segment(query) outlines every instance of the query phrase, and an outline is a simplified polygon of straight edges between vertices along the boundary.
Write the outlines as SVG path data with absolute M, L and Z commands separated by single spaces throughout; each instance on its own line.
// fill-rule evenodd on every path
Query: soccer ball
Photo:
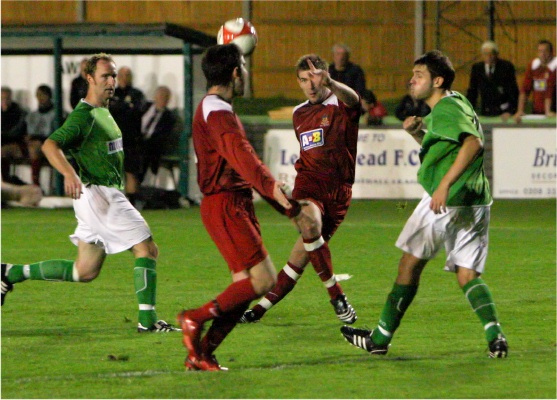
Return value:
M 217 43 L 222 44 L 235 43 L 240 49 L 244 56 L 249 56 L 254 50 L 257 44 L 258 38 L 255 28 L 250 22 L 242 18 L 239 18 L 227 21 L 221 26 L 217 36 Z

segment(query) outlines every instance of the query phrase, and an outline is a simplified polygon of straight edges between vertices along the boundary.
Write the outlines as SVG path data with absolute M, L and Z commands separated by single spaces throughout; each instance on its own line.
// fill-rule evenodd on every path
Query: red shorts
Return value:
M 351 185 L 339 183 L 335 181 L 321 179 L 299 173 L 296 178 L 292 198 L 298 200 L 306 199 L 311 201 L 318 206 L 322 214 L 322 236 L 325 241 L 329 241 L 345 217 L 351 201 L 352 193 L 352 189 Z
M 256 218 L 253 203 L 253 196 L 251 190 L 224 192 L 204 197 L 200 208 L 202 220 L 209 234 L 227 263 L 231 271 L 235 273 L 251 268 L 261 262 L 267 257 L 268 253 L 263 244 L 259 224 Z

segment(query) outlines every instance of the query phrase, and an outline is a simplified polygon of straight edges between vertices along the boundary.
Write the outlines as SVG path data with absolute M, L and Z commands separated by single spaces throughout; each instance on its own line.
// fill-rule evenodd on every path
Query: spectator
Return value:
M 86 78 L 85 67 L 87 63 L 87 58 L 83 58 L 80 64 L 80 71 L 79 75 L 75 77 L 72 81 L 71 85 L 70 98 L 70 102 L 72 109 L 76 109 L 75 108 L 81 99 L 86 97 L 88 86 Z
M 333 55 L 333 62 L 328 69 L 330 77 L 334 80 L 345 84 L 356 91 L 361 97 L 366 88 L 366 81 L 364 72 L 360 66 L 351 62 L 350 60 L 350 51 L 349 47 L 343 44 L 335 44 L 332 49 Z
M 538 44 L 538 57 L 533 60 L 527 67 L 523 83 L 520 92 L 518 104 L 518 110 L 514 116 L 515 122 L 520 123 L 525 110 L 526 101 L 533 90 L 533 101 L 532 114 L 544 114 L 549 117 L 555 116 L 555 95 L 556 75 L 557 59 L 554 57 L 553 44 L 547 40 L 541 40 Z
M 482 44 L 481 49 L 483 61 L 474 64 L 471 71 L 469 87 L 467 93 L 467 98 L 475 108 L 478 96 L 479 94 L 481 98 L 481 102 L 480 115 L 487 116 L 501 116 L 502 120 L 506 120 L 514 114 L 517 110 L 518 97 L 519 93 L 514 66 L 511 62 L 498 58 L 499 52 L 498 47 L 496 43 L 488 40 Z
M 157 173 L 161 156 L 172 146 L 173 133 L 175 133 L 177 118 L 168 107 L 171 96 L 171 90 L 166 86 L 159 86 L 155 91 L 153 103 L 148 101 L 146 110 L 142 117 L 142 141 L 141 145 L 143 157 L 143 162 L 142 179 L 149 168 L 153 174 Z
M 56 110 L 52 101 L 52 89 L 46 85 L 40 85 L 36 91 L 36 96 L 38 103 L 38 110 L 29 113 L 26 117 L 28 140 L 28 148 L 31 165 L 32 179 L 33 184 L 40 186 L 40 172 L 44 157 L 41 151 L 42 144 L 55 129 Z
M 366 123 L 368 125 L 380 125 L 383 123 L 382 119 L 389 114 L 383 104 L 376 99 L 376 97 L 372 91 L 366 89 L 363 93 L 361 99 L 361 103 L 365 113 Z
M 20 159 L 27 156 L 26 131 L 25 117 L 26 113 L 18 104 L 12 100 L 12 90 L 8 87 L 3 86 L 1 89 L 1 107 L 2 109 L 1 116 L 1 173 L 3 181 L 11 182 L 10 171 L 11 162 L 15 159 Z
M 397 106 L 395 110 L 395 114 L 397 118 L 401 121 L 405 121 L 409 117 L 425 117 L 431 111 L 428 105 L 421 99 L 417 99 L 413 97 L 409 94 L 406 94 L 401 100 Z
M 122 132 L 123 140 L 123 145 L 125 157 L 124 161 L 125 181 L 125 191 L 126 195 L 130 201 L 135 206 L 142 168 L 141 143 L 141 112 L 144 106 L 145 101 L 143 92 L 133 87 L 133 76 L 130 68 L 124 66 L 119 69 L 117 75 L 117 82 L 118 86 L 115 90 L 114 98 L 110 103 L 110 111 Z

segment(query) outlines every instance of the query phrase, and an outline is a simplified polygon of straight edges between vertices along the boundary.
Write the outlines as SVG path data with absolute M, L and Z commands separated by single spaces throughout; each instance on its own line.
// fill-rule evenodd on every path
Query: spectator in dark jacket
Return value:
M 8 87 L 3 86 L 1 89 L 1 165 L 2 180 L 10 182 L 10 165 L 13 160 L 27 157 L 26 128 L 26 123 L 25 121 L 26 113 L 12 98 L 12 90 Z
M 487 116 L 500 116 L 505 120 L 515 113 L 517 108 L 519 94 L 514 65 L 510 62 L 499 58 L 499 52 L 497 44 L 492 41 L 487 41 L 482 44 L 481 50 L 483 61 L 474 64 L 471 71 L 469 87 L 467 93 L 467 98 L 475 108 L 476 106 L 478 95 L 481 97 L 480 115 Z
M 86 97 L 87 92 L 88 88 L 85 71 L 84 72 L 87 61 L 87 58 L 83 58 L 80 64 L 80 72 L 78 76 L 73 79 L 71 85 L 70 98 L 70 102 L 72 109 L 76 109 L 75 108 L 81 99 Z
M 171 96 L 171 90 L 166 86 L 159 86 L 154 93 L 154 101 L 147 103 L 145 112 L 142 117 L 142 146 L 143 164 L 142 179 L 149 168 L 153 174 L 157 173 L 161 157 L 166 153 L 168 153 L 177 145 L 176 140 L 176 131 L 177 119 L 174 114 L 168 107 Z
M 364 72 L 360 66 L 351 62 L 350 60 L 350 50 L 348 46 L 341 44 L 335 44 L 332 49 L 333 53 L 333 62 L 328 69 L 330 77 L 335 80 L 345 84 L 353 89 L 361 96 L 362 96 L 366 88 L 366 81 Z

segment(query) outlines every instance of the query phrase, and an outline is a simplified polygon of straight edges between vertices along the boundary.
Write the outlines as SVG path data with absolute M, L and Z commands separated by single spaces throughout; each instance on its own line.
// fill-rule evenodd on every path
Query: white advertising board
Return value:
M 401 199 L 407 199 L 420 198 L 424 191 L 417 181 L 417 173 L 419 166 L 419 146 L 403 129 L 361 129 L 359 133 L 355 181 L 353 188 L 353 199 L 378 199 L 382 198 Z M 267 132 L 265 139 L 264 161 L 269 167 L 274 176 L 284 181 L 293 188 L 296 174 L 294 165 L 299 156 L 299 144 L 292 129 L 272 129 Z
M 557 159 L 556 148 L 556 128 L 544 128 L 531 127 L 527 128 L 493 128 L 493 198 L 552 198 L 556 196 Z

